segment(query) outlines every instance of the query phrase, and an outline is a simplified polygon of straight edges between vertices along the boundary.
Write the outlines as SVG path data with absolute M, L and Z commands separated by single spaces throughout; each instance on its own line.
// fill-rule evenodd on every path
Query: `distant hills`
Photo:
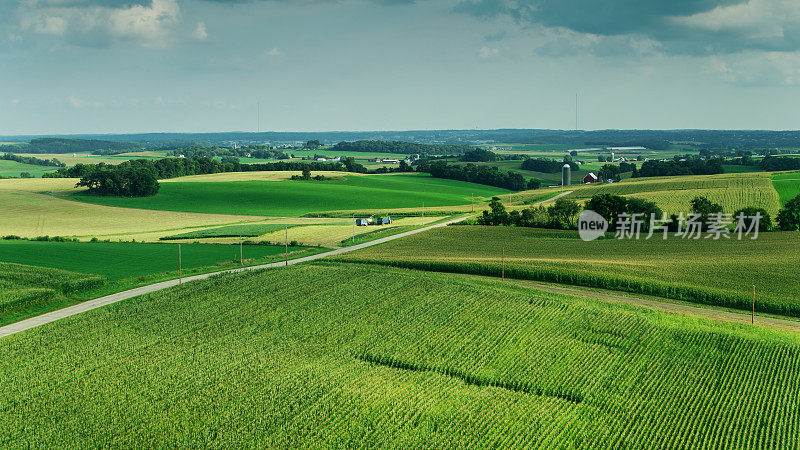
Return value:
M 663 148 L 675 143 L 697 146 L 701 148 L 732 149 L 800 148 L 800 131 L 728 130 L 605 130 L 585 131 L 529 129 L 498 129 L 494 130 L 438 130 L 392 131 L 328 132 L 277 132 L 167 133 L 28 136 L 0 136 L 1 142 L 28 142 L 33 139 L 51 138 L 102 141 L 101 150 L 116 149 L 115 143 L 121 143 L 126 148 L 146 148 L 150 149 L 167 148 L 193 144 L 209 145 L 252 144 L 283 145 L 318 140 L 325 144 L 333 144 L 344 141 L 372 140 L 377 141 L 402 141 L 426 144 L 445 144 L 464 145 L 507 143 L 526 144 L 557 144 L 573 146 L 617 146 L 638 145 L 655 149 Z

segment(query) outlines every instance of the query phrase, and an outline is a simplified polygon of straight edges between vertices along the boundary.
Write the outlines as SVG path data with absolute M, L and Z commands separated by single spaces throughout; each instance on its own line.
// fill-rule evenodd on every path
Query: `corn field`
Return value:
M 752 288 L 756 286 L 756 311 L 796 316 L 800 316 L 800 281 L 797 268 L 800 264 L 800 233 L 788 232 L 761 233 L 757 240 L 719 240 L 670 238 L 666 240 L 657 235 L 651 240 L 645 240 L 646 233 L 638 240 L 608 238 L 590 242 L 579 240 L 577 231 L 561 231 L 508 227 L 451 226 L 349 254 L 337 256 L 337 260 L 443 272 L 501 276 L 502 270 L 501 253 L 505 252 L 505 273 L 506 277 L 601 288 L 656 296 L 705 304 L 748 310 L 752 308 Z
M 41 446 L 188 447 L 452 447 L 634 447 L 761 448 L 794 447 L 800 439 L 800 342 L 794 334 L 741 325 L 715 322 L 573 296 L 547 293 L 489 280 L 366 265 L 326 263 L 260 272 L 220 276 L 106 307 L 0 340 L 0 445 L 7 447 Z
M 105 280 L 101 276 L 81 274 L 67 271 L 0 262 L 0 315 L 10 310 L 54 299 L 63 294 L 73 293 L 101 286 Z

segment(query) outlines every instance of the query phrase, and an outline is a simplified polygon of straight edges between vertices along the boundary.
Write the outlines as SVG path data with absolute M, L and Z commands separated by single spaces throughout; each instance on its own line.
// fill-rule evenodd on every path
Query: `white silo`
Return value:
M 570 185 L 571 183 L 571 167 L 569 164 L 565 164 L 562 168 L 562 186 Z

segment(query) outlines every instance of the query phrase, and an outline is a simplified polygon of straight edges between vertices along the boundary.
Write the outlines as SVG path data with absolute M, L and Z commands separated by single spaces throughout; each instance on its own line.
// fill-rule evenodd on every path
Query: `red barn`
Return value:
M 584 184 L 595 183 L 599 181 L 598 177 L 593 173 L 588 173 L 585 178 L 584 176 L 583 182 Z

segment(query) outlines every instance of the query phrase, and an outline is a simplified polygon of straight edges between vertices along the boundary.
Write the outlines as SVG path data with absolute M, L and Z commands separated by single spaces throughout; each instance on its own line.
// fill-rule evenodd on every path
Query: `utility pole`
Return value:
M 505 278 L 504 273 L 504 248 L 502 248 L 501 259 L 501 276 L 503 282 Z
M 178 253 L 179 273 L 179 284 L 182 284 L 182 270 L 181 251 L 181 245 L 179 242 L 178 247 Z
M 752 303 L 752 307 L 751 324 L 754 324 L 755 304 L 755 295 L 756 287 L 757 286 L 753 285 L 753 292 Z
M 474 213 L 474 193 L 472 193 L 471 196 L 471 212 Z
M 353 245 L 355 245 L 356 227 L 355 219 L 354 218 L 354 214 L 352 214 L 352 220 L 353 232 L 352 241 Z
M 288 266 L 288 225 L 286 225 L 285 228 L 285 266 Z
M 243 265 L 243 248 L 241 235 L 239 236 L 240 254 L 240 265 Z

